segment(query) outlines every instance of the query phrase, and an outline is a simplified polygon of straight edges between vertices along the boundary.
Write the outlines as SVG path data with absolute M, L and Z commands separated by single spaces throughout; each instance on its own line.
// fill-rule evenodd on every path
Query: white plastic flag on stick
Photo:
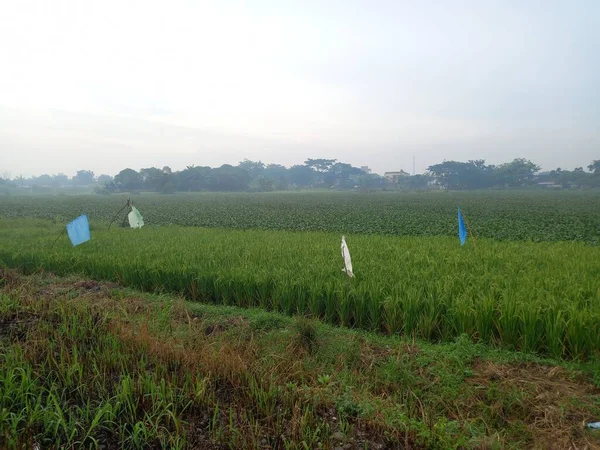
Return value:
M 128 217 L 129 223 L 131 228 L 140 228 L 144 225 L 143 218 L 139 211 L 133 206 L 131 206 L 131 210 L 128 215 Z
M 341 270 L 344 272 L 349 276 L 347 277 L 354 277 L 354 275 L 352 269 L 352 264 L 349 250 L 345 240 L 345 236 L 342 236 L 341 247 L 341 251 L 344 264 L 345 268 Z

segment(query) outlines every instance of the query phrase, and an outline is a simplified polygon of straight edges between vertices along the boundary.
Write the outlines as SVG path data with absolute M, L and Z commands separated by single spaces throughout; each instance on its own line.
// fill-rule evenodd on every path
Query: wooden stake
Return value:
M 50 249 L 51 251 L 58 240 L 64 233 L 66 231 L 66 227 L 64 227 L 55 240 L 52 245 Z
M 111 226 L 117 218 L 125 208 L 129 207 L 130 211 L 132 210 L 132 205 L 133 205 L 130 199 L 127 199 L 127 202 L 125 206 L 119 210 L 110 223 L 108 228 L 109 230 Z
M 467 226 L 469 233 L 472 235 L 473 239 L 474 247 L 476 247 L 476 239 L 475 235 L 472 230 L 468 221 L 465 216 L 463 211 L 461 209 L 461 214 Z

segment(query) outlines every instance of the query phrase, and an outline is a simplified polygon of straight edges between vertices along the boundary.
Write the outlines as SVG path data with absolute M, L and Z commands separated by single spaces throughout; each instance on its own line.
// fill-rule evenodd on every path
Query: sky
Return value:
M 546 169 L 584 167 L 600 156 L 600 6 L 599 0 L 370 0 L 255 0 L 251 1 L 153 0 L 21 0 L 0 2 L 0 175 L 27 176 L 62 172 L 72 176 L 79 168 L 112 175 L 124 168 L 164 167 L 180 170 L 189 165 L 236 164 L 244 158 L 289 166 L 311 158 L 334 158 L 357 166 L 368 165 L 377 173 L 402 169 L 412 173 L 413 157 L 417 174 L 443 160 L 484 159 L 493 165 L 524 156 Z

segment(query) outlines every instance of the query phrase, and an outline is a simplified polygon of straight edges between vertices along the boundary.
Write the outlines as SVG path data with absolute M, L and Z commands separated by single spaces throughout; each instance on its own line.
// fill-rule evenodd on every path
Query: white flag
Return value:
M 344 264 L 345 268 L 341 270 L 346 273 L 349 277 L 354 277 L 353 271 L 352 268 L 352 264 L 349 250 L 345 240 L 345 236 L 342 236 L 341 247 L 341 251 Z
M 132 209 L 128 216 L 129 223 L 131 228 L 140 228 L 144 225 L 143 218 L 139 211 L 133 206 L 132 205 Z

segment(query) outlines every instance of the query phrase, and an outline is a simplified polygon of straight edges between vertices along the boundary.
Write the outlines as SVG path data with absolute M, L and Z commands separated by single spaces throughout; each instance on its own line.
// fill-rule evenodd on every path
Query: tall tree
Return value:
M 293 184 L 299 187 L 308 187 L 312 186 L 315 180 L 315 171 L 310 167 L 306 165 L 295 165 L 288 169 L 287 178 L 290 184 Z
M 218 168 L 212 169 L 210 174 L 209 185 L 211 190 L 222 191 L 243 191 L 248 189 L 250 180 L 250 176 L 246 170 L 226 164 Z
M 594 173 L 595 174 L 600 174 L 600 158 L 599 160 L 595 160 L 589 165 L 588 166 L 589 171 Z
M 540 171 L 540 167 L 529 160 L 522 158 L 516 158 L 512 162 L 503 164 L 497 167 L 496 171 L 499 184 L 506 187 L 521 187 L 533 185 L 535 181 L 536 174 Z
M 490 187 L 494 182 L 493 172 L 495 167 L 486 165 L 484 160 L 472 160 L 468 162 L 448 161 L 428 167 L 428 175 L 438 180 L 441 185 L 449 189 L 459 190 L 485 188 Z
M 138 190 L 142 188 L 142 178 L 138 172 L 132 169 L 128 168 L 119 172 L 115 177 L 114 182 L 117 187 L 120 191 L 127 191 Z
M 248 173 L 251 178 L 256 178 L 259 176 L 264 174 L 265 168 L 265 164 L 261 161 L 257 161 L 257 162 L 245 159 L 239 163 L 237 167 L 244 170 Z
M 175 178 L 177 190 L 182 191 L 199 191 L 208 189 L 209 186 L 210 176 L 212 169 L 206 166 L 196 166 L 192 165 L 185 167 L 187 168 L 175 174 Z
M 171 174 L 155 167 L 145 168 L 140 170 L 139 174 L 141 178 L 142 184 L 144 188 L 158 192 L 162 191 L 163 186 L 170 180 Z
M 97 177 L 97 183 L 102 186 L 103 186 L 112 182 L 113 181 L 113 177 L 109 175 L 105 174 L 102 174 Z
M 93 184 L 95 180 L 95 176 L 93 171 L 89 170 L 78 170 L 74 178 L 73 177 L 73 181 L 75 185 L 84 186 Z
M 283 190 L 287 189 L 288 184 L 287 177 L 288 170 L 285 166 L 278 164 L 268 164 L 264 171 L 264 176 L 273 181 L 273 185 L 274 189 L 279 190 Z
M 65 186 L 69 184 L 69 180 L 68 176 L 62 173 L 58 173 L 60 174 L 53 175 L 52 178 L 52 185 L 56 187 Z
M 43 186 L 48 186 L 52 185 L 52 176 L 48 174 L 43 174 L 41 175 L 35 179 L 35 183 L 31 184 L 35 184 Z
M 336 162 L 336 159 L 313 159 L 309 158 L 303 163 L 307 166 L 313 169 L 318 172 L 328 172 L 331 168 Z
M 350 189 L 357 185 L 358 176 L 365 174 L 362 170 L 349 164 L 340 162 L 337 162 L 331 166 L 328 172 L 324 176 L 326 184 L 330 185 L 334 185 L 340 188 L 346 189 Z

